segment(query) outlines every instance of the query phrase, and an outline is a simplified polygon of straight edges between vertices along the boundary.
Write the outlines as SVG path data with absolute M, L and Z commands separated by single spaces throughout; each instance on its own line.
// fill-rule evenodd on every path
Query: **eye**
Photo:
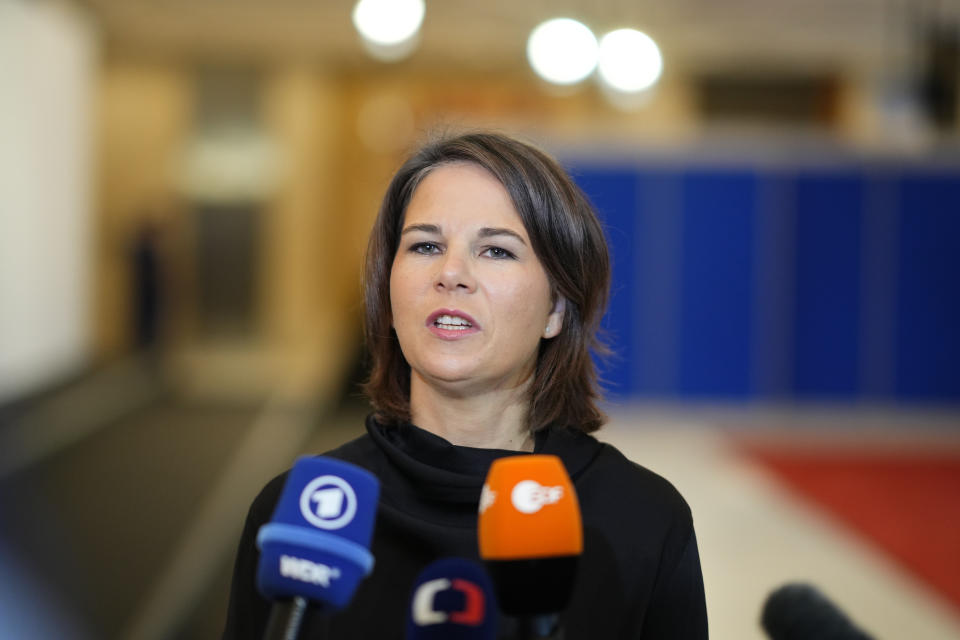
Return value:
M 437 244 L 429 242 L 420 242 L 412 245 L 409 249 L 409 251 L 423 255 L 432 255 L 440 253 L 440 248 Z
M 498 246 L 492 246 L 484 249 L 481 255 L 486 255 L 495 259 L 514 259 L 517 257 L 511 252 Z

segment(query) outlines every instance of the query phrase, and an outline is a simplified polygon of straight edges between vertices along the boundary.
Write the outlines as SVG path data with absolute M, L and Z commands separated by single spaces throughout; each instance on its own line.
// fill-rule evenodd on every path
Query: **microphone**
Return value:
M 265 637 L 292 640 L 297 635 L 310 603 L 321 609 L 334 610 L 342 608 L 351 600 L 360 580 L 371 572 L 374 558 L 369 551 L 379 494 L 379 482 L 373 474 L 354 465 L 330 458 L 305 456 L 298 459 L 291 470 L 271 520 L 260 528 L 257 537 L 257 545 L 261 552 L 257 574 L 257 588 L 265 597 L 275 600 Z
M 418 576 L 412 593 L 406 633 L 407 640 L 495 640 L 497 631 L 497 609 L 491 581 L 481 566 L 472 561 L 460 558 L 445 558 L 436 561 L 426 567 Z
M 501 611 L 516 618 L 518 638 L 559 638 L 558 613 L 566 607 L 575 579 L 579 557 L 583 549 L 583 534 L 579 504 L 571 481 L 560 459 L 551 455 L 524 455 L 497 459 L 490 467 L 480 498 L 478 533 L 480 554 L 491 576 Z
M 764 605 L 761 616 L 761 624 L 771 640 L 873 640 L 872 636 L 855 626 L 851 620 L 833 603 L 822 593 L 813 586 L 797 583 L 782 586 L 769 595 Z

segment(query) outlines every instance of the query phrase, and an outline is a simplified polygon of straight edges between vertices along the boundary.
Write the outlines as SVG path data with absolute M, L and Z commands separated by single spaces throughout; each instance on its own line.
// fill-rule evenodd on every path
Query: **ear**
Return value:
M 548 316 L 546 326 L 543 335 L 544 338 L 549 339 L 554 337 L 559 334 L 563 327 L 563 319 L 565 314 L 566 300 L 563 296 L 558 294 L 552 310 Z

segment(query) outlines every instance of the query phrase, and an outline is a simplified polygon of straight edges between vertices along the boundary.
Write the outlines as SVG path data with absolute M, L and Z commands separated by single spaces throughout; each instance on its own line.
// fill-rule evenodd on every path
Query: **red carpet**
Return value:
M 791 453 L 778 446 L 749 444 L 742 448 L 752 457 L 773 471 L 793 490 L 820 506 L 889 553 L 911 572 L 942 593 L 960 610 L 960 452 L 896 452 L 818 451 L 807 449 Z

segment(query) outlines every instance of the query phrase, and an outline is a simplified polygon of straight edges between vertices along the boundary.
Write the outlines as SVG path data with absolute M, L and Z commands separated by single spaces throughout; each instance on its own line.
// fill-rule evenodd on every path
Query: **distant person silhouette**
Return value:
M 164 306 L 164 293 L 162 283 L 162 273 L 163 269 L 160 242 L 160 227 L 154 220 L 145 220 L 136 231 L 131 253 L 133 316 L 133 331 L 136 348 L 142 352 L 155 353 L 160 347 Z

